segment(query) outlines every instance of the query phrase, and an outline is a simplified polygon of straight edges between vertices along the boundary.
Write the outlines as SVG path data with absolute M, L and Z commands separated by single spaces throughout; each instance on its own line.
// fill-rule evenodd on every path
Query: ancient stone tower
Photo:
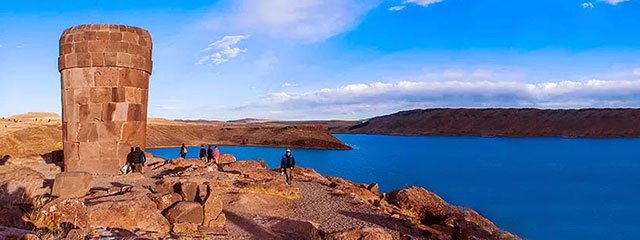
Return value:
M 149 33 L 145 30 L 135 27 L 116 25 L 91 25 L 76 26 L 65 30 L 60 39 L 59 71 L 61 75 L 63 126 L 64 171 L 81 171 L 97 174 L 119 174 L 121 166 L 125 164 L 130 148 L 139 145 L 144 149 L 146 142 L 146 128 L 149 78 L 152 70 L 152 41 Z

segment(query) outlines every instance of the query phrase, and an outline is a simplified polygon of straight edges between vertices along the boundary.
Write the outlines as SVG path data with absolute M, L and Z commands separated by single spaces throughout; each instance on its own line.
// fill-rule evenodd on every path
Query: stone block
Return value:
M 91 88 L 90 95 L 90 102 L 93 103 L 107 103 L 112 101 L 112 88 L 110 87 L 93 87 L 95 88 Z M 100 114 L 102 111 L 101 110 L 100 108 Z
M 113 87 L 118 85 L 118 72 L 119 72 L 117 68 L 102 67 L 96 69 L 94 75 L 95 86 L 98 87 L 98 86 L 109 87 L 113 88 Z
M 66 199 L 67 198 L 79 198 L 85 196 L 88 192 L 91 186 L 92 177 L 90 173 L 84 172 L 63 172 L 56 175 L 53 186 L 51 194 L 53 196 Z
M 191 223 L 200 225 L 203 221 L 204 217 L 203 208 L 199 203 L 190 201 L 182 201 L 177 203 L 173 206 L 167 210 L 165 216 L 169 222 L 173 224 L 176 223 Z
M 111 116 L 111 120 L 114 121 L 127 121 L 129 108 L 129 103 L 123 102 L 125 103 L 122 103 L 118 102 L 120 103 L 115 103 L 115 108 L 112 115 Z
M 112 51 L 114 52 L 106 52 L 102 54 L 104 54 L 105 62 L 105 66 L 116 66 L 117 62 L 117 55 L 116 51 Z
M 78 141 L 81 142 L 95 142 L 99 140 L 98 136 L 97 123 L 93 122 L 81 122 L 80 124 L 79 122 L 78 133 Z

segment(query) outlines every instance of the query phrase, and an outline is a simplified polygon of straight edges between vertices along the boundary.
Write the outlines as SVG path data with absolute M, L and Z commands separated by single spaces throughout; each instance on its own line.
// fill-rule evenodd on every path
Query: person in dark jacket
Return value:
M 287 149 L 285 153 L 286 154 L 282 156 L 281 161 L 281 165 L 280 167 L 286 177 L 286 182 L 289 186 L 293 180 L 293 173 L 295 166 L 295 157 L 291 155 L 291 150 Z
M 184 143 L 183 142 L 181 148 L 180 153 L 180 157 L 184 159 L 186 158 L 187 153 L 187 149 Z
M 130 149 L 130 153 L 127 154 L 126 160 L 129 167 L 127 173 L 132 172 L 134 167 L 134 158 L 135 160 L 134 151 L 134 147 L 131 147 Z
M 208 145 L 207 152 L 207 162 L 209 162 L 214 158 L 213 154 L 213 150 L 211 146 L 212 145 Z
M 133 172 L 143 173 L 142 172 L 142 168 L 146 160 L 145 153 L 141 150 L 140 146 L 137 146 L 134 151 L 133 153 L 134 165 Z
M 202 146 L 201 144 L 200 153 L 199 151 L 199 156 L 200 160 L 206 161 L 206 151 L 203 144 Z

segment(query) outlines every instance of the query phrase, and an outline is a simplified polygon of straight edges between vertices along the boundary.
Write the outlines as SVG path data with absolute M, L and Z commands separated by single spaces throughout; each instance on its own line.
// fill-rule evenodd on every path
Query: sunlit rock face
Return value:
M 96 25 L 92 24 L 75 26 L 64 31 L 60 39 L 59 70 L 61 74 L 63 125 L 64 167 L 66 171 L 82 171 L 94 174 L 118 174 L 131 148 L 140 145 L 144 150 L 146 143 L 146 133 L 149 78 L 152 71 L 152 42 L 150 34 L 145 30 L 135 27 L 116 25 Z

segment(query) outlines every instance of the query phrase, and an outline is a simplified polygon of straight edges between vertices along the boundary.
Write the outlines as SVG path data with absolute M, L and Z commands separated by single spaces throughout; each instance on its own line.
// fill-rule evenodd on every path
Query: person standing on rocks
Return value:
M 199 156 L 200 160 L 205 161 L 206 161 L 206 151 L 203 144 L 202 146 L 201 144 L 200 153 L 199 151 Z
M 127 154 L 127 158 L 126 160 L 129 167 L 126 173 L 132 172 L 134 168 L 135 156 L 134 151 L 134 147 L 131 147 L 130 149 L 130 153 Z
M 137 146 L 133 154 L 134 156 L 134 163 L 133 172 L 143 173 L 142 172 L 142 168 L 146 160 L 145 153 L 141 150 L 140 146 Z
M 208 145 L 207 152 L 207 162 L 211 162 L 211 161 L 213 158 L 213 150 L 211 146 L 212 145 Z
M 293 173 L 295 166 L 295 157 L 291 155 L 291 151 L 290 149 L 286 149 L 285 155 L 282 156 L 281 160 L 281 164 L 280 168 L 284 173 L 286 177 L 286 182 L 289 186 L 293 180 Z
M 220 157 L 220 152 L 218 148 L 218 146 L 214 146 L 213 153 L 213 158 L 215 163 L 217 164 L 220 162 L 218 161 Z
M 184 143 L 183 142 L 181 148 L 180 153 L 180 157 L 184 159 L 186 158 L 187 153 L 187 149 Z

